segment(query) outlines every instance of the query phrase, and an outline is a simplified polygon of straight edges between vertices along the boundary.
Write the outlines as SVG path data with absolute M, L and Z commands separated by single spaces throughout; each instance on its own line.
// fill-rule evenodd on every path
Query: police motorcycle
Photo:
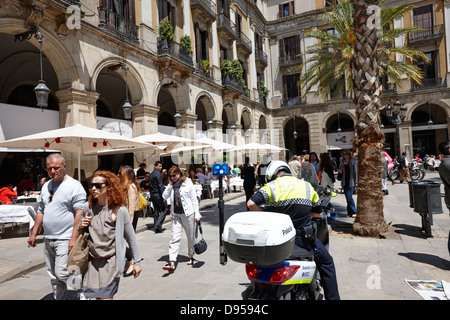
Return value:
M 246 272 L 251 284 L 242 294 L 244 300 L 317 300 L 321 299 L 321 289 L 320 276 L 314 260 L 314 253 L 295 245 L 295 238 L 299 233 L 312 241 L 319 239 L 328 250 L 329 236 L 327 218 L 323 213 L 313 219 L 312 225 L 295 231 L 291 218 L 286 214 L 264 211 L 260 212 L 252 211 L 236 213 L 226 221 L 222 235 L 222 240 L 226 254 L 234 261 L 244 263 Z M 331 188 L 319 186 L 319 181 L 315 171 L 310 163 L 303 163 L 302 168 L 302 179 L 308 180 L 319 195 L 319 200 L 325 205 L 330 201 L 331 197 L 336 195 L 335 191 Z

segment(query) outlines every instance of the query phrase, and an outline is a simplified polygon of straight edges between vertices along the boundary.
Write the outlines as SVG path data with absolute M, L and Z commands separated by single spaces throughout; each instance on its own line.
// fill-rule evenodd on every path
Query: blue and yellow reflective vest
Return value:
M 265 210 L 270 211 L 288 214 L 291 218 L 296 229 L 309 225 L 311 222 L 311 217 L 310 212 L 321 212 L 320 204 L 318 204 L 319 196 L 309 182 L 297 178 L 289 174 L 284 174 L 272 181 L 266 184 L 256 193 L 251 198 L 254 203 L 258 205 L 265 204 Z

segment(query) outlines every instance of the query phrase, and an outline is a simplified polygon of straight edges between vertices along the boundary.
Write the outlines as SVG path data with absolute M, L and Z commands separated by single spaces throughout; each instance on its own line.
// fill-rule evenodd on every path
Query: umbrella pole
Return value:
M 78 160 L 77 158 L 78 164 L 78 180 L 81 184 L 81 161 L 80 156 L 81 152 L 80 147 L 81 149 L 80 143 L 80 139 L 79 139 L 77 148 L 77 152 Z

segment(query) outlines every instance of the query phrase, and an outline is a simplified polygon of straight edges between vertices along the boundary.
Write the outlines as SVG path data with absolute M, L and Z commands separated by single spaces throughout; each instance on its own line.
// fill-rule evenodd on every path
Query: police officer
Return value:
M 305 227 L 311 226 L 312 222 L 311 214 L 321 214 L 321 207 L 318 202 L 319 196 L 309 182 L 297 178 L 291 175 L 291 171 L 289 165 L 282 161 L 272 161 L 269 165 L 266 172 L 268 183 L 263 186 L 260 190 L 253 195 L 247 203 L 249 209 L 255 211 L 262 211 L 261 205 L 265 205 L 265 209 L 269 211 L 287 214 L 291 217 L 294 226 L 296 230 L 301 230 Z M 304 235 L 301 236 L 297 235 L 295 242 L 296 245 L 314 253 L 315 261 L 318 267 L 324 289 L 325 299 L 330 300 L 338 300 L 340 299 L 333 259 L 319 239 L 314 243 Z

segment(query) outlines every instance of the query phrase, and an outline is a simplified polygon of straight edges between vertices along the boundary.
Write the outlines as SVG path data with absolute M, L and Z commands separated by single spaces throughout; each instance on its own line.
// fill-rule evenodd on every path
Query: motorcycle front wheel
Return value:
M 421 171 L 418 169 L 412 169 L 410 173 L 410 175 L 411 179 L 415 181 L 420 179 L 421 175 Z

